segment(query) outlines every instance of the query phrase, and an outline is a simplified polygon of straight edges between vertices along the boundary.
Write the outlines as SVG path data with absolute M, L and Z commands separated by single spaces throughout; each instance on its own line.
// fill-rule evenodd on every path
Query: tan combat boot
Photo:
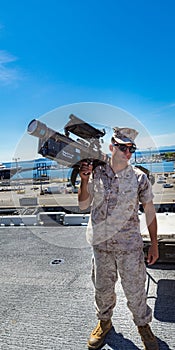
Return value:
M 147 350 L 159 350 L 159 348 L 158 343 L 156 338 L 152 332 L 150 327 L 147 323 L 145 326 L 138 326 L 138 330 L 141 336 L 141 338 L 143 342 L 145 347 L 144 349 Z
M 88 345 L 89 349 L 98 349 L 103 343 L 106 335 L 110 330 L 112 328 L 112 324 L 111 320 L 105 321 L 100 320 L 97 325 L 95 329 L 92 332 L 88 341 Z

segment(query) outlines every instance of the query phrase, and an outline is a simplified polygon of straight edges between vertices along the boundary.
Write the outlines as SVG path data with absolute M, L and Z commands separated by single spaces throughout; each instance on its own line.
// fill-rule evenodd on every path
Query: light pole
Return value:
M 152 147 L 149 147 L 148 149 L 150 152 L 150 171 L 152 175 Z
M 19 157 L 15 157 L 17 158 L 13 158 L 11 159 L 15 162 L 16 166 L 16 169 L 18 169 L 18 162 L 20 159 Z M 17 180 L 18 180 L 18 170 L 17 171 Z M 17 182 L 18 182 L 18 181 L 17 181 Z
M 18 167 L 18 161 L 20 160 L 19 156 L 18 158 L 12 158 L 13 161 L 14 159 L 16 166 L 17 169 Z

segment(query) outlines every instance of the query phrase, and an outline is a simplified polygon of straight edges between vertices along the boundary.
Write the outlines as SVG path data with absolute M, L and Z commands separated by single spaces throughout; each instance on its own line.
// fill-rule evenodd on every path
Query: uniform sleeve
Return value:
M 139 200 L 142 204 L 150 202 L 154 197 L 152 190 L 152 186 L 151 183 L 148 178 L 146 174 L 142 173 L 139 177 Z

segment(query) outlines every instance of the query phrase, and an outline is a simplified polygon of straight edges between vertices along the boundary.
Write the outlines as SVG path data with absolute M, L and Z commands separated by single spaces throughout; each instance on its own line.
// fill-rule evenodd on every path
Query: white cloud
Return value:
M 2 50 L 0 50 L 0 82 L 5 84 L 9 84 L 19 79 L 19 75 L 17 69 L 13 68 L 9 68 L 9 64 L 14 62 L 18 59 L 7 52 Z
M 146 149 L 150 148 L 157 149 L 160 147 L 165 146 L 174 146 L 175 144 L 175 133 L 166 133 L 168 134 L 154 135 L 144 134 L 138 135 L 137 139 L 136 140 L 137 147 L 140 149 Z
M 162 106 L 162 108 L 160 108 L 160 112 L 164 110 L 168 110 L 175 107 L 175 103 L 173 102 L 171 103 L 170 103 L 166 105 Z
M 160 146 L 170 146 L 175 145 L 175 133 L 167 133 L 169 134 L 156 135 L 155 134 L 154 139 L 157 145 Z

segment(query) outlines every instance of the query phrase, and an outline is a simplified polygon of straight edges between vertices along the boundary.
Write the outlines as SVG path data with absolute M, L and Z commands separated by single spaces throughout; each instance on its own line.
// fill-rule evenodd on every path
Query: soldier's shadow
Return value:
M 116 332 L 113 326 L 112 328 L 106 336 L 105 339 L 103 346 L 98 350 L 140 350 L 131 340 L 126 338 L 120 333 L 116 333 Z M 158 338 L 157 338 L 160 350 L 173 350 L 173 349 L 169 347 L 167 343 Z
M 132 341 L 124 337 L 123 336 L 121 333 L 116 333 L 114 327 L 112 327 L 112 328 L 108 333 L 105 338 L 104 344 L 99 350 L 120 350 L 140 350 Z

